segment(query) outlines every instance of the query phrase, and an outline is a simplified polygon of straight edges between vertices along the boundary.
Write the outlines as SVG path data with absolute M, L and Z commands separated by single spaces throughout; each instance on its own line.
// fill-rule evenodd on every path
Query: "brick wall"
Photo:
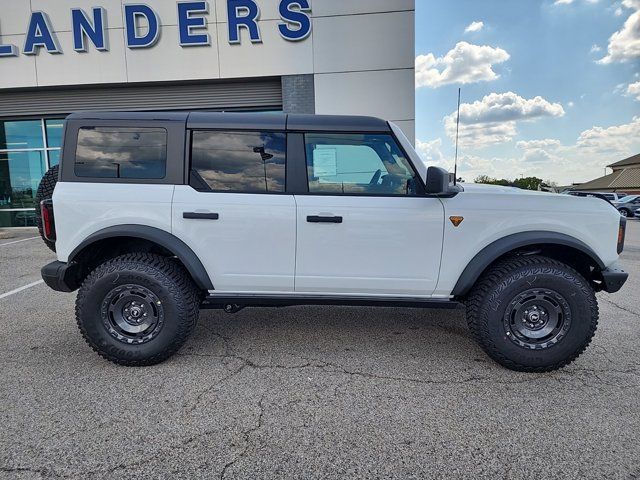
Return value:
M 282 77 L 282 87 L 283 109 L 285 113 L 306 114 L 315 114 L 315 102 L 314 79 L 314 75 L 288 75 Z

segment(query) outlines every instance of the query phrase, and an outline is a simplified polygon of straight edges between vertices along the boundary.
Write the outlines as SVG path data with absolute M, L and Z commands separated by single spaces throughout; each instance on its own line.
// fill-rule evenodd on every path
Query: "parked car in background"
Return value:
M 636 209 L 634 213 L 635 215 L 635 217 L 640 218 L 640 208 L 638 209 Z
M 628 195 L 619 200 L 618 202 L 614 202 L 613 204 L 624 217 L 634 217 L 634 212 L 640 208 L 640 195 Z
M 609 201 L 613 202 L 617 202 L 619 201 L 626 196 L 629 196 L 625 193 L 619 192 L 597 192 L 606 197 Z
M 607 202 L 613 205 L 613 200 L 610 198 L 605 194 L 597 192 L 570 191 L 565 193 L 567 195 L 581 197 L 587 197 L 598 198 Z

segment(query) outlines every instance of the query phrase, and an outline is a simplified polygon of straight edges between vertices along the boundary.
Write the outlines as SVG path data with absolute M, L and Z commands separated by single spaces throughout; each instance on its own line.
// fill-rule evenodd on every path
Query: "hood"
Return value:
M 551 192 L 539 191 L 525 190 L 514 187 L 510 187 L 481 184 L 473 184 L 461 183 L 460 186 L 464 188 L 464 192 L 473 195 L 485 195 L 493 197 L 512 196 L 517 196 L 512 203 L 505 199 L 499 199 L 500 203 L 515 205 L 524 205 L 526 201 L 532 208 L 536 205 L 540 206 L 545 205 L 552 205 L 552 208 L 560 208 L 578 209 L 575 211 L 582 211 L 587 210 L 593 212 L 601 211 L 614 212 L 619 215 L 617 209 L 608 202 L 596 197 L 582 197 L 552 193 Z
M 461 183 L 460 185 L 463 187 L 465 192 L 475 193 L 506 194 L 513 194 L 536 193 L 548 193 L 546 192 L 539 192 L 527 191 L 514 187 L 469 183 Z

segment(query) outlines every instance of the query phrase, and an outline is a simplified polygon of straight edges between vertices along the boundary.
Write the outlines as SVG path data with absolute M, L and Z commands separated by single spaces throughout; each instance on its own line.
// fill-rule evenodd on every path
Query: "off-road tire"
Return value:
M 488 269 L 473 288 L 466 301 L 466 312 L 468 325 L 472 335 L 484 351 L 494 360 L 508 369 L 525 372 L 548 372 L 564 367 L 576 359 L 588 346 L 597 328 L 599 311 L 595 294 L 588 281 L 579 273 L 569 266 L 558 261 L 542 256 L 514 256 L 501 261 Z M 564 336 L 548 347 L 538 349 L 526 348 L 513 341 L 514 337 L 507 326 L 507 311 L 514 300 L 523 293 L 536 288 L 543 290 L 548 289 L 560 295 L 564 300 L 569 308 L 570 323 Z
M 199 313 L 200 295 L 187 271 L 176 260 L 149 253 L 133 253 L 114 258 L 99 266 L 87 276 L 78 292 L 76 303 L 76 318 L 79 329 L 87 342 L 99 355 L 116 364 L 128 366 L 146 366 L 160 363 L 176 353 L 186 341 L 196 326 Z M 163 323 L 156 336 L 143 344 L 128 344 L 114 337 L 105 325 L 104 315 L 106 299 L 114 288 L 129 285 L 139 286 L 151 292 L 160 303 L 163 312 Z
M 36 224 L 41 237 L 48 248 L 55 252 L 56 250 L 55 243 L 50 241 L 45 238 L 43 228 L 40 207 L 40 202 L 43 200 L 47 200 L 51 198 L 53 194 L 55 186 L 58 180 L 59 165 L 55 165 L 47 171 L 41 180 L 36 193 L 35 200 L 36 204 L 35 209 Z

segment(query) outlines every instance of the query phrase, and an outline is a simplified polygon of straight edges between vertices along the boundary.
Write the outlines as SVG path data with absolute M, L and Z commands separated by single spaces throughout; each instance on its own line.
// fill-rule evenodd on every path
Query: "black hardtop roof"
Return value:
M 113 112 L 85 111 L 71 114 L 68 120 L 111 120 L 134 121 L 175 121 L 186 122 L 187 128 L 196 129 L 214 129 L 298 131 L 337 132 L 387 132 L 391 130 L 387 122 L 379 118 L 363 116 L 319 115 L 286 114 L 280 113 L 227 112 Z

